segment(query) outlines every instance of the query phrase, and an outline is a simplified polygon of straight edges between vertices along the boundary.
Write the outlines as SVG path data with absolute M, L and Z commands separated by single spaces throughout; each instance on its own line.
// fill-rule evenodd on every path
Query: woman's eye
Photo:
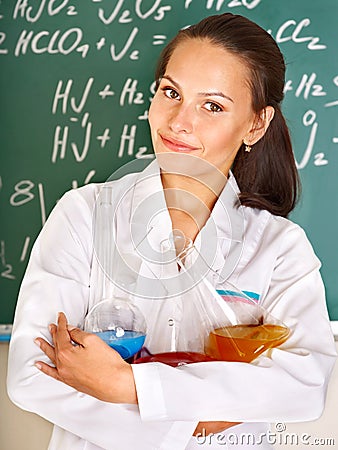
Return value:
M 223 110 L 223 108 L 217 104 L 213 102 L 208 102 L 205 104 L 205 108 L 210 111 L 214 113 L 222 112 Z
M 171 99 L 172 99 L 176 100 L 180 98 L 180 97 L 177 91 L 171 88 L 166 87 L 161 90 L 164 92 L 165 96 Z

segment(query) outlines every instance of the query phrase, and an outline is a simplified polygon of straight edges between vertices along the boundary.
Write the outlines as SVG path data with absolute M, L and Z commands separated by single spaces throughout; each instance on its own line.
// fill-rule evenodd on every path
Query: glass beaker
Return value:
M 274 317 L 254 300 L 250 298 L 245 294 L 236 290 L 223 291 L 220 295 L 220 302 L 224 302 L 222 306 L 228 310 L 227 317 L 230 323 L 226 323 L 211 330 L 205 344 L 205 353 L 211 357 L 219 360 L 232 361 L 251 362 L 266 350 L 280 345 L 286 341 L 290 334 L 289 328 L 279 320 Z
M 85 319 L 84 330 L 97 335 L 112 348 L 118 352 L 122 358 L 127 359 L 137 353 L 143 346 L 146 336 L 146 323 L 143 315 L 137 306 L 132 303 L 129 299 L 115 297 L 111 299 L 105 299 L 95 304 L 89 312 Z
M 117 247 L 116 232 L 116 207 L 112 183 L 107 182 L 102 187 L 96 200 L 93 222 L 95 255 L 98 264 L 97 279 L 97 289 L 96 294 L 99 301 L 92 306 L 84 320 L 84 330 L 97 335 L 112 348 L 118 352 L 122 358 L 127 359 L 137 353 L 143 346 L 146 336 L 146 321 L 141 311 L 134 303 L 132 297 L 128 293 L 127 286 L 135 284 L 137 271 L 126 271 L 124 263 Z

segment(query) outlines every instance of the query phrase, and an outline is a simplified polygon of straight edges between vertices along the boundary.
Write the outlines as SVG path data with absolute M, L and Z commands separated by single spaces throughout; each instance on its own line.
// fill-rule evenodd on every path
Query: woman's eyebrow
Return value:
M 180 89 L 181 89 L 180 85 L 171 77 L 168 75 L 163 75 L 161 79 L 166 79 L 172 83 L 174 85 Z
M 234 100 L 233 99 L 222 92 L 220 91 L 212 91 L 208 92 L 202 92 L 198 93 L 198 96 L 205 97 L 212 96 L 216 96 L 221 97 L 233 103 L 234 103 Z M 162 79 L 166 79 L 169 81 L 178 88 L 181 89 L 181 87 L 178 82 L 175 81 L 171 76 L 167 75 L 163 75 Z
M 234 100 L 230 97 L 219 91 L 211 91 L 209 92 L 201 92 L 197 94 L 200 96 L 208 97 L 211 96 L 218 96 L 223 98 L 233 103 L 234 103 Z

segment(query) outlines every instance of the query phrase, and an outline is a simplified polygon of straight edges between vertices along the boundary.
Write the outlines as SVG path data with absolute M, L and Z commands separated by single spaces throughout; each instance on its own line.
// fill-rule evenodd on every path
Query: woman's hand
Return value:
M 193 434 L 195 436 L 207 436 L 212 433 L 215 434 L 219 433 L 222 431 L 231 427 L 239 424 L 241 422 L 234 422 L 218 421 L 215 421 L 211 422 L 199 422 Z
M 41 361 L 36 361 L 36 367 L 44 373 L 72 387 L 81 392 L 88 394 L 106 402 L 117 403 L 137 403 L 137 395 L 131 366 L 121 358 L 121 356 L 98 337 L 93 334 L 87 333 L 77 328 L 67 326 L 67 320 L 64 314 L 60 312 L 57 325 L 51 324 L 50 329 L 54 347 L 42 338 L 37 338 L 35 341 L 51 361 L 55 368 Z

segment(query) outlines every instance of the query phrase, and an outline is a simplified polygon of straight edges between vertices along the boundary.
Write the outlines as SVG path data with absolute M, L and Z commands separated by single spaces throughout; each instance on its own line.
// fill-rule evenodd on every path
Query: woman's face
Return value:
M 178 45 L 172 55 L 158 89 L 152 101 L 149 113 L 149 120 L 154 150 L 157 155 L 166 152 L 184 153 L 199 157 L 210 163 L 227 175 L 238 150 L 244 140 L 249 144 L 255 120 L 255 114 L 252 108 L 251 93 L 248 84 L 249 71 L 246 66 L 239 58 L 225 50 L 205 40 L 195 39 L 189 39 Z

